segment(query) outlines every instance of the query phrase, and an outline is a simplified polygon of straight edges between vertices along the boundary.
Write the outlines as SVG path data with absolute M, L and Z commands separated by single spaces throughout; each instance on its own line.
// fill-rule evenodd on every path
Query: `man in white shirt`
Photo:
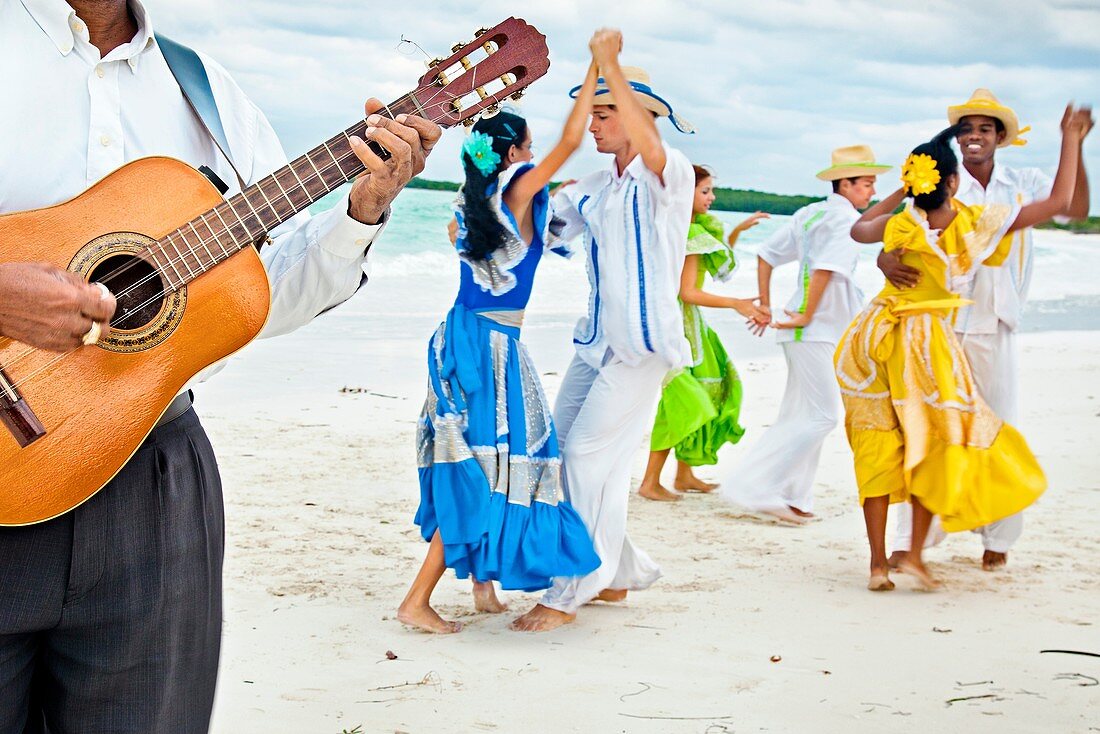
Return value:
M 59 518 L 31 526 L 0 529 L 0 732 L 206 732 L 213 700 L 221 632 L 221 573 L 224 528 L 220 478 L 209 440 L 185 399 L 182 412 L 156 429 L 114 480 L 84 504 Z M 0 0 L 0 63 L 4 103 L 0 109 L 0 213 L 45 207 L 66 201 L 126 162 L 149 155 L 171 155 L 196 167 L 206 165 L 234 188 L 238 179 L 186 101 L 161 52 L 147 13 L 136 0 Z M 361 285 L 367 250 L 383 227 L 390 202 L 417 171 L 440 132 L 435 124 L 409 117 L 404 124 L 370 117 L 368 135 L 393 153 L 385 162 L 358 139 L 351 145 L 369 171 L 333 211 L 311 218 L 303 213 L 274 230 L 261 255 L 271 283 L 272 303 L 264 337 L 289 332 L 350 297 Z M 110 320 L 115 303 L 56 267 L 13 263 L 0 268 L 0 333 L 35 346 L 63 350 L 80 343 L 80 330 Z M 269 123 L 219 64 L 201 56 L 236 169 L 250 184 L 288 162 Z M 47 314 L 29 315 L 28 300 L 43 297 L 57 300 Z
M 832 359 L 839 339 L 863 306 L 864 297 L 853 280 L 861 246 L 849 236 L 852 226 L 875 194 L 875 178 L 892 167 L 876 163 L 871 149 L 863 144 L 833 150 L 832 165 L 816 175 L 832 184 L 833 192 L 823 201 L 801 208 L 788 223 L 764 243 L 758 254 L 758 282 L 762 306 L 769 309 L 772 269 L 789 262 L 800 262 L 798 287 L 785 308 L 786 317 L 772 320 L 787 363 L 788 378 L 778 418 L 757 441 L 726 473 L 721 483 L 721 496 L 739 505 L 797 524 L 813 514 L 813 482 L 824 441 L 841 417 L 841 402 Z
M 650 429 L 665 374 L 688 363 L 690 352 L 677 299 L 694 193 L 694 173 L 688 158 L 663 142 L 655 124 L 656 116 L 668 116 L 680 131 L 691 130 L 651 88 L 644 71 L 619 65 L 622 36 L 617 30 L 600 30 L 589 44 L 601 71 L 590 128 L 599 151 L 615 156 L 610 169 L 588 175 L 556 195 L 555 211 L 567 223 L 563 235 L 566 239 L 583 231 L 591 289 L 588 317 L 581 319 L 573 335 L 577 353 L 564 378 L 557 399 L 554 418 L 561 446 L 567 488 L 572 504 L 586 524 L 602 562 L 598 569 L 584 578 L 559 578 L 535 608 L 513 623 L 516 630 L 546 631 L 572 621 L 581 606 L 597 597 L 611 602 L 623 599 L 628 591 L 647 588 L 661 575 L 658 566 L 625 535 L 632 463 L 645 434 Z
M 1003 419 L 1013 425 L 1018 421 L 1018 375 L 1016 334 L 1031 279 L 1033 249 L 1031 228 L 1015 232 L 1012 251 L 1003 267 L 979 267 L 967 298 L 975 303 L 956 314 L 955 329 L 971 367 L 976 385 L 991 408 Z M 964 163 L 959 171 L 960 183 L 955 197 L 966 205 L 1005 204 L 1020 206 L 1048 197 L 1053 180 L 1037 168 L 1013 168 L 995 164 L 996 149 L 1023 144 L 1017 113 L 1000 103 L 988 89 L 977 89 L 967 102 L 947 108 L 949 122 L 961 126 L 957 139 Z M 1023 532 L 1023 515 L 1017 514 L 975 531 L 982 535 L 984 550 L 982 565 L 985 570 L 996 570 L 1007 563 L 1007 553 Z M 893 568 L 910 549 L 911 509 L 905 504 L 898 507 L 897 528 L 890 564 Z M 1083 155 L 1077 173 L 1073 202 L 1064 215 L 1070 220 L 1088 217 L 1089 190 Z M 914 285 L 917 273 L 902 265 L 896 252 L 879 255 L 879 267 L 896 286 Z M 937 525 L 930 531 L 926 545 L 938 543 L 945 536 Z

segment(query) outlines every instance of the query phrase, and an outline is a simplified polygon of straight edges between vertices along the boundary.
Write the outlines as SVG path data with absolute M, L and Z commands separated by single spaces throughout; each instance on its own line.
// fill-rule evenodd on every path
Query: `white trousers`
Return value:
M 753 510 L 785 510 L 788 506 L 809 513 L 813 507 L 813 484 L 825 438 L 837 425 L 843 412 L 833 362 L 836 345 L 826 342 L 784 342 L 782 345 L 788 369 L 786 385 L 777 420 L 760 437 L 722 476 L 720 493 L 724 499 Z
M 605 589 L 641 590 L 648 587 L 661 576 L 660 569 L 648 555 L 633 545 L 625 533 L 633 463 L 645 434 L 651 428 L 667 366 L 660 358 L 653 358 L 637 366 L 629 366 L 613 357 L 597 370 L 575 356 L 564 377 L 556 403 L 554 417 L 562 453 L 565 483 L 570 502 L 585 523 L 601 561 L 600 568 L 581 578 L 558 578 L 539 603 L 571 614 Z
M 1003 323 L 998 323 L 998 334 L 957 334 L 971 368 L 975 383 L 982 397 L 995 413 L 1007 423 L 1016 424 L 1019 415 L 1018 400 L 1018 347 L 1015 333 Z M 985 550 L 1006 554 L 1023 532 L 1023 514 L 1018 513 L 974 531 L 982 535 Z M 898 505 L 896 535 L 892 550 L 909 550 L 911 546 L 911 506 Z M 946 535 L 940 527 L 939 520 L 935 518 L 924 547 L 930 547 L 941 542 Z

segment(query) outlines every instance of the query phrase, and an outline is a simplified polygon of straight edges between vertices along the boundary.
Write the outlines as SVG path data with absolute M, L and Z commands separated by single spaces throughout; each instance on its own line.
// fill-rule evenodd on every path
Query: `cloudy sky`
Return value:
M 852 0 L 679 0 L 634 0 L 630 2 L 564 0 L 413 3 L 371 0 L 146 0 L 157 30 L 215 56 L 269 116 L 291 156 L 298 154 L 352 123 L 368 95 L 390 101 L 412 89 L 425 70 L 423 54 L 399 40 L 405 35 L 433 55 L 447 55 L 453 43 L 469 40 L 477 26 L 491 26 L 512 14 L 528 20 L 549 37 L 551 70 L 531 87 L 519 110 L 531 121 L 537 151 L 552 147 L 568 109 L 567 89 L 581 81 L 588 61 L 587 41 L 593 29 L 607 24 L 624 30 L 624 63 L 646 67 L 656 89 L 698 128 L 698 135 L 684 136 L 662 121 L 662 134 L 696 161 L 717 169 L 721 185 L 790 193 L 822 193 L 823 187 L 812 175 L 828 164 L 831 148 L 856 143 L 870 143 L 880 159 L 897 165 L 910 149 L 946 126 L 945 107 L 966 100 L 974 87 L 989 87 L 1032 128 L 1027 146 L 1004 149 L 997 159 L 1011 166 L 1035 165 L 1053 173 L 1057 161 L 1060 114 L 1067 100 L 1100 103 L 1100 4 L 1093 0 L 914 0 L 907 2 Z M 460 180 L 457 152 L 463 132 L 454 130 L 432 156 L 425 177 Z M 1086 160 L 1095 180 L 1092 190 L 1093 214 L 1100 208 L 1100 131 L 1086 142 Z M 588 141 L 563 173 L 577 176 L 605 164 Z

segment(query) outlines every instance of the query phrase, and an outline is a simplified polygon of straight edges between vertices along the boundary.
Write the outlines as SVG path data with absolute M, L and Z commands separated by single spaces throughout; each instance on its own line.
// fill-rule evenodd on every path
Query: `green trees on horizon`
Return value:
M 772 214 L 788 215 L 809 204 L 821 200 L 825 197 L 798 196 L 784 195 L 760 191 L 722 188 L 715 188 L 715 201 L 711 208 L 723 211 L 738 211 L 745 212 L 762 211 Z M 457 191 L 461 185 L 455 182 L 415 178 L 408 184 L 408 188 L 444 191 Z

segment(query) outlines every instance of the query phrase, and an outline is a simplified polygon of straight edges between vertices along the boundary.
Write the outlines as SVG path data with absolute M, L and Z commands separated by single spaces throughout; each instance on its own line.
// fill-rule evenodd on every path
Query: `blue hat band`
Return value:
M 681 133 L 694 134 L 694 129 L 691 125 L 680 119 L 671 106 L 665 99 L 655 93 L 649 85 L 640 82 L 628 81 L 629 85 L 634 91 L 645 95 L 655 100 L 667 108 L 670 121 Z M 603 85 L 604 88 L 597 88 L 594 96 L 609 94 L 611 90 L 607 86 L 604 78 L 600 76 L 597 80 L 597 85 Z M 581 84 L 570 90 L 569 96 L 575 99 L 581 88 Z

